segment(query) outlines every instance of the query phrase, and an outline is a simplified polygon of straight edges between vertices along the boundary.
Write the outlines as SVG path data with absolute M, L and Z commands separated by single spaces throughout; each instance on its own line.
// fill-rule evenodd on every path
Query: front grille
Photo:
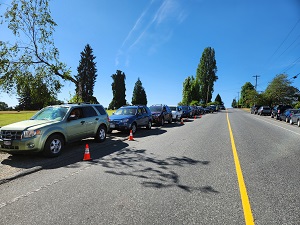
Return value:
M 22 131 L 14 131 L 6 130 L 2 130 L 0 135 L 1 139 L 19 140 L 23 139 L 22 138 Z

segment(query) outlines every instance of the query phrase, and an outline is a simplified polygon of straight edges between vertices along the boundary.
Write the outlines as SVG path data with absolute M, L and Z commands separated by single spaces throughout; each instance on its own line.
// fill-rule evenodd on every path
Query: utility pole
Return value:
M 257 90 L 257 81 L 258 77 L 261 77 L 257 75 L 254 75 L 256 76 L 252 76 L 256 78 L 255 87 L 256 92 Z

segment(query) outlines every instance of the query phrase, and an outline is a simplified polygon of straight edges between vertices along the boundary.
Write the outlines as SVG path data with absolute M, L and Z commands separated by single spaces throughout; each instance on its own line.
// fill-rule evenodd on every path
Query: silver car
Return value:
M 175 121 L 180 121 L 180 119 L 182 115 L 182 113 L 183 111 L 181 106 L 169 106 L 170 110 L 171 108 L 172 114 L 172 120 Z

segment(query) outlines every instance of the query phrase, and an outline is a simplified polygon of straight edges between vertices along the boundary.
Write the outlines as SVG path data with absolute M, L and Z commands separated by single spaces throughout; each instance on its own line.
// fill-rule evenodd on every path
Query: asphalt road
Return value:
M 14 156 L 1 162 L 7 165 L 24 168 L 27 161 L 27 169 L 38 168 L 36 172 L 23 176 L 0 185 L 0 224 L 151 224 L 247 224 L 300 224 L 299 160 L 300 156 L 299 143 L 300 128 L 267 117 L 257 116 L 241 110 L 230 109 L 216 113 L 205 115 L 200 119 L 186 121 L 184 125 L 178 124 L 166 124 L 163 128 L 155 127 L 150 130 L 139 130 L 134 136 L 134 141 L 128 141 L 125 134 L 113 133 L 105 143 L 97 144 L 90 140 L 86 140 L 68 147 L 61 157 L 49 160 L 37 156 L 20 158 Z M 85 143 L 89 144 L 92 161 L 82 161 Z M 248 212 L 244 199 L 249 199 Z M 237 178 L 242 176 L 243 183 Z M 238 162 L 240 170 L 236 166 Z

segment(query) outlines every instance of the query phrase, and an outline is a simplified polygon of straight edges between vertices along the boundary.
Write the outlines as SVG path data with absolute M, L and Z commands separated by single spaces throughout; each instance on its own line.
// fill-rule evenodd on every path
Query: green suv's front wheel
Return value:
M 44 147 L 43 154 L 48 157 L 55 157 L 61 154 L 61 152 L 63 149 L 64 145 L 64 141 L 61 135 L 57 134 L 54 134 L 49 137 L 48 138 L 46 142 Z

